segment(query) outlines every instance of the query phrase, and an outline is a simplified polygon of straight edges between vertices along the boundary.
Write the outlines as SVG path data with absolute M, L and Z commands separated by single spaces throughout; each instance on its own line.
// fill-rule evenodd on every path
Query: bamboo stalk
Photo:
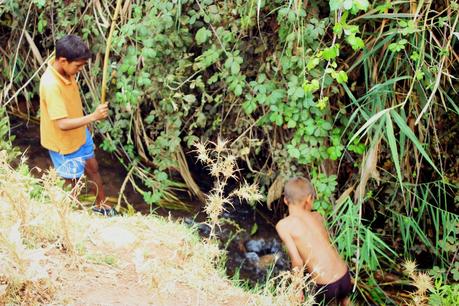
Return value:
M 106 91 L 107 73 L 109 57 L 110 47 L 116 20 L 118 16 L 121 6 L 121 0 L 117 0 L 115 11 L 112 20 L 109 33 L 107 40 L 105 54 L 103 68 L 103 74 L 101 92 L 101 104 L 105 103 L 106 99 Z

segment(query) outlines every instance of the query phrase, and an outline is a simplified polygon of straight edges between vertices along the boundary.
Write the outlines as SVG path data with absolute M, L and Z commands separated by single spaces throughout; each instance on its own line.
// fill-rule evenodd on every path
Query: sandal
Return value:
M 101 214 L 104 216 L 115 216 L 119 214 L 116 210 L 110 207 L 110 208 L 93 207 L 92 210 L 92 211 L 96 213 Z

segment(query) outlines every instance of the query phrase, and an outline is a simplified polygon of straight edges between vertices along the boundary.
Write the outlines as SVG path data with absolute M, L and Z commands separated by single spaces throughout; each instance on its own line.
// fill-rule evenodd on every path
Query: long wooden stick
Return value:
M 101 104 L 105 103 L 106 99 L 106 88 L 108 64 L 109 59 L 109 55 L 111 44 L 112 37 L 115 26 L 116 20 L 118 16 L 121 6 L 121 0 L 117 0 L 115 11 L 112 20 L 109 33 L 107 40 L 103 67 L 103 76 L 101 90 Z

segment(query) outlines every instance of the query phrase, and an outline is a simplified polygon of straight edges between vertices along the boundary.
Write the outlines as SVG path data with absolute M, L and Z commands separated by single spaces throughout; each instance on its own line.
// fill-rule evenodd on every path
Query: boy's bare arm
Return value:
M 280 237 L 284 243 L 291 259 L 293 269 L 298 269 L 302 270 L 304 266 L 304 262 L 300 255 L 293 239 L 290 234 L 289 235 L 288 228 L 284 225 L 286 224 L 279 223 L 276 225 L 276 229 Z
M 57 126 L 62 130 L 70 130 L 78 128 L 86 125 L 93 122 L 106 118 L 108 115 L 108 103 L 98 105 L 95 111 L 91 114 L 78 118 L 64 118 L 56 120 Z

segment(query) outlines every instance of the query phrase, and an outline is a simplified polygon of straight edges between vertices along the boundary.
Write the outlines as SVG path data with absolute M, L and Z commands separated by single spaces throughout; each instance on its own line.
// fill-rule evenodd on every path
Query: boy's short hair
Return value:
M 79 36 L 75 35 L 66 35 L 58 40 L 56 43 L 56 58 L 66 58 L 69 62 L 80 60 L 86 60 L 91 58 L 91 53 L 87 45 Z
M 284 187 L 284 196 L 288 203 L 292 203 L 295 204 L 303 202 L 309 195 L 314 199 L 316 195 L 314 188 L 309 180 L 302 177 L 296 177 L 288 180 Z

